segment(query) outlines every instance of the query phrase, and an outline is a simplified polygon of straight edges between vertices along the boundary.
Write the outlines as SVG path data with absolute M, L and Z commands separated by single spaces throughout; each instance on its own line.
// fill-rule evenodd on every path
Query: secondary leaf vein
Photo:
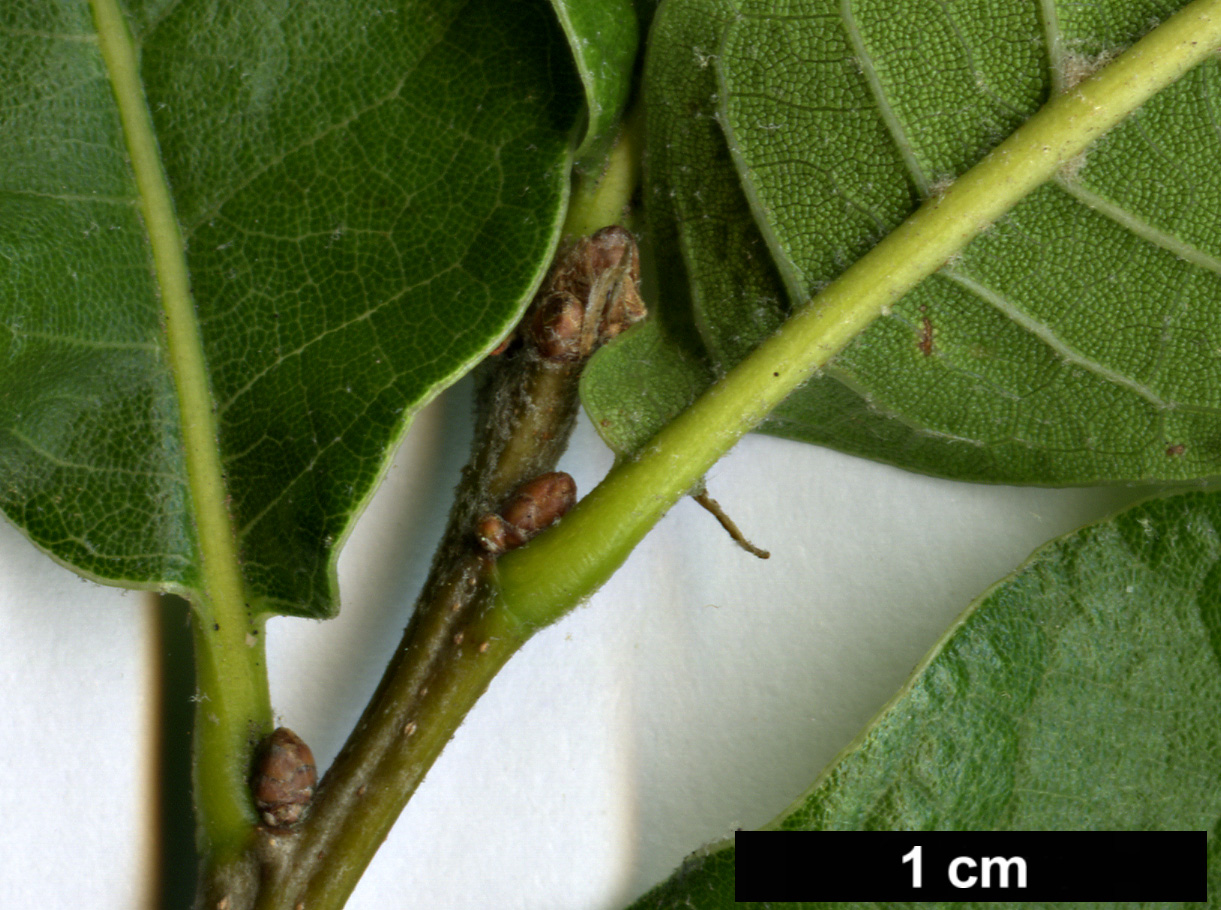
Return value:
M 853 48 L 870 91 L 874 98 L 881 118 L 904 162 L 906 167 L 922 196 L 927 196 L 930 182 L 915 156 L 914 149 L 896 112 L 889 102 L 871 56 L 868 52 L 852 11 L 852 0 L 841 0 L 840 7 L 846 35 Z
M 1221 276 L 1221 258 L 1207 253 L 1160 229 L 1076 182 L 1058 178 L 1056 183 L 1063 190 L 1093 210 L 1123 227 L 1130 232 L 1186 261 L 1217 274 Z
M 1133 379 L 1083 355 L 1069 346 L 1047 326 L 1033 318 L 1003 296 L 984 285 L 965 275 L 950 269 L 943 269 L 939 274 L 965 288 L 1000 311 L 1013 322 L 1032 334 L 1054 351 L 1066 362 L 1071 363 L 1117 385 L 1127 388 L 1160 410 L 1165 410 L 1175 406 Z

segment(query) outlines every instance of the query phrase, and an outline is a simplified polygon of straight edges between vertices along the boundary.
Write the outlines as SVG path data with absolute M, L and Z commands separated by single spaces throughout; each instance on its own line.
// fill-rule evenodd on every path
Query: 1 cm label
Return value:
M 1022 857 L 986 857 L 957 856 L 949 862 L 946 872 L 950 884 L 956 888 L 1027 888 L 1027 863 Z M 912 883 L 913 888 L 923 888 L 923 847 L 918 845 L 902 857 L 903 864 L 911 863 Z

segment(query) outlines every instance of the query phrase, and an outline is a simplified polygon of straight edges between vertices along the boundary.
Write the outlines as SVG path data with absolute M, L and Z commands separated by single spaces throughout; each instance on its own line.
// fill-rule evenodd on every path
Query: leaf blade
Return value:
M 1221 496 L 1192 493 L 1142 504 L 1044 546 L 1016 573 L 999 583 L 968 609 L 871 724 L 769 828 L 788 830 L 1208 830 L 1210 883 L 1220 874 L 1216 839 L 1221 823 L 1217 756 L 1221 754 L 1221 734 L 1214 719 L 1221 704 L 1221 618 L 1214 586 L 1221 573 Z M 711 846 L 633 907 L 720 907 L 733 900 L 732 840 Z
M 1072 483 L 1209 476 L 1217 471 L 1213 299 L 1214 187 L 1217 142 L 1195 135 L 1187 111 L 1206 123 L 1217 69 L 1212 62 L 1160 94 L 1060 178 L 1055 188 L 1041 190 L 875 324 L 819 377 L 784 404 L 763 430 L 946 476 L 995 482 Z M 696 325 L 719 371 L 733 365 L 772 331 L 776 319 L 842 272 L 940 185 L 973 164 L 1048 97 L 1058 73 L 1043 56 L 1084 60 L 1086 25 L 1112 49 L 1129 43 L 1167 12 L 1162 6 L 1121 4 L 1086 15 L 1069 11 L 1052 24 L 1035 4 L 983 4 L 962 15 L 915 4 L 905 13 L 888 4 L 854 4 L 855 19 L 845 23 L 838 4 L 783 6 L 744 2 L 740 16 L 717 19 L 718 53 L 710 53 L 705 37 L 659 32 L 676 67 L 694 54 L 719 69 L 721 83 L 690 95 L 692 105 L 716 112 L 751 216 L 737 215 L 723 230 L 746 232 L 752 220 L 771 251 L 771 264 L 718 255 L 715 240 L 700 240 L 688 264 Z M 676 196 L 673 208 L 696 207 L 730 176 L 711 153 L 650 179 Z M 755 293 L 700 295 L 700 285 L 732 284 L 735 269 L 764 284 L 770 268 L 783 280 L 778 302 L 760 310 Z M 663 147 L 680 124 L 653 123 L 652 138 Z M 1178 175 L 1191 164 L 1190 180 L 1157 178 L 1161 159 Z M 1150 142 L 1177 131 L 1194 137 L 1191 142 Z M 696 6 L 679 4 L 661 17 L 676 20 Z M 652 78 L 679 85 L 657 67 Z
M 162 358 L 163 342 L 155 311 L 138 303 L 112 306 L 114 320 L 92 320 L 91 309 L 115 299 L 105 285 L 125 282 L 141 301 L 156 296 L 148 255 L 137 238 L 144 234 L 136 193 L 125 164 L 122 134 L 88 6 L 75 4 L 10 15 L 10 30 L 3 35 L 6 84 L 32 101 L 15 109 L 13 127 L 31 138 L 24 146 L 6 142 L 2 183 L 4 296 L 7 334 L 2 454 L 5 512 L 45 548 L 91 577 L 121 579 L 134 586 L 191 586 L 196 539 L 189 513 L 185 465 L 180 454 L 159 459 L 155 473 L 135 471 L 126 463 L 124 435 L 113 430 L 119 419 L 141 437 L 167 440 L 167 451 L 181 452 L 174 384 Z M 94 535 L 91 525 L 73 520 L 74 513 L 91 510 L 95 501 L 131 524 L 127 554 L 106 545 L 111 534 Z M 52 314 L 39 304 L 44 299 L 77 299 L 81 305 Z M 93 485 L 96 495 L 64 496 Z M 104 279 L 81 287 L 86 272 Z M 131 484 L 129 474 L 140 474 L 145 483 Z M 80 438 L 94 439 L 94 453 Z M 47 244 L 45 233 L 60 239 Z
M 578 159 L 594 162 L 605 152 L 613 138 L 613 130 L 628 100 L 638 44 L 638 29 L 635 5 L 631 0 L 551 0 L 564 31 L 584 87 L 588 117 L 585 134 L 576 152 Z
M 324 617 L 335 611 L 334 555 L 416 409 L 479 360 L 512 325 L 540 277 L 562 221 L 578 102 L 560 34 L 546 5 L 530 4 L 508 16 L 489 3 L 412 4 L 367 21 L 337 7 L 296 8 L 283 14 L 206 2 L 134 4 L 131 15 L 144 84 L 186 251 L 218 415 L 221 458 L 252 607 Z M 131 209 L 132 185 L 90 22 L 72 11 L 21 7 L 7 11 L 7 93 L 30 123 L 30 143 L 5 142 L 4 204 L 9 214 L 0 290 L 10 329 L 5 446 L 6 512 L 55 557 L 100 580 L 189 592 L 200 584 L 174 399 L 141 222 Z M 29 339 L 63 335 L 70 340 L 56 350 L 34 350 Z M 50 279 L 58 266 L 86 289 Z
M 995 457 L 984 479 L 1065 483 L 1118 479 L 1180 478 L 1216 472 L 1211 419 L 1195 421 L 1189 436 L 1175 412 L 1213 411 L 1208 400 L 1141 395 L 1150 355 L 1159 351 L 1158 317 L 1135 318 L 1150 329 L 1140 336 L 1109 331 L 1114 315 L 1148 310 L 1166 285 L 1183 287 L 1183 267 L 1154 245 L 1138 251 L 1117 238 L 1128 260 L 1143 255 L 1143 266 L 1126 268 L 1115 280 L 1115 253 L 1099 246 L 1115 233 L 1103 219 L 1062 204 L 1054 189 L 1038 192 L 940 274 L 972 290 L 968 305 L 936 279 L 896 307 L 889 326 L 882 321 L 841 358 L 832 370 L 851 388 L 865 389 L 870 405 L 933 433 L 990 450 Z M 992 3 L 959 18 L 911 9 L 923 38 L 918 51 L 896 29 L 895 11 L 865 4 L 846 28 L 863 63 L 862 91 L 868 85 L 905 166 L 886 169 L 925 196 L 936 178 L 961 173 L 1039 106 L 1051 87 L 1053 74 L 1039 60 L 1038 47 L 1077 45 L 1083 39 L 1028 7 Z M 850 258 L 855 244 L 869 244 L 870 224 L 837 239 L 807 243 L 811 215 L 800 214 L 763 181 L 757 128 L 753 143 L 734 126 L 764 115 L 744 92 L 739 106 L 726 95 L 722 103 L 738 155 L 748 195 L 756 193 L 784 257 L 792 260 L 798 294 L 835 274 L 834 256 Z M 838 153 L 836 177 L 826 199 L 856 199 L 879 180 L 879 168 L 861 148 Z M 1090 152 L 1089 159 L 1107 152 L 1200 80 L 1216 79 L 1207 67 L 1158 96 Z M 1143 34 L 1154 11 L 1120 4 L 1110 14 L 1109 35 L 1123 46 Z M 787 149 L 802 128 L 829 130 L 838 117 L 799 116 L 789 105 L 790 128 L 779 134 Z M 757 18 L 747 16 L 728 27 L 725 42 L 749 40 L 751 22 L 769 23 L 768 11 L 756 4 Z M 1147 158 L 1128 158 L 1124 170 L 1133 184 L 1160 182 L 1138 164 Z M 932 88 L 914 78 L 933 58 L 945 61 Z M 1199 312 L 1217 292 L 1211 287 L 1183 305 Z M 885 224 L 897 215 L 868 202 L 861 207 Z M 794 36 L 797 19 L 782 24 L 793 46 L 804 47 L 809 39 Z M 728 92 L 738 55 L 727 55 L 722 70 Z M 963 341 L 937 345 L 942 329 Z M 972 477 L 952 462 L 949 473 Z M 773 141 L 767 154 L 784 157 Z M 809 96 L 809 82 L 792 97 Z M 1057 275 L 1060 287 L 1039 277 Z

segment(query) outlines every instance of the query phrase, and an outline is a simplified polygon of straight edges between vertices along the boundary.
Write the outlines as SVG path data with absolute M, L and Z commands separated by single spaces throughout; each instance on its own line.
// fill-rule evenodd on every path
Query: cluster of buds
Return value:
M 633 237 L 624 227 L 610 226 L 578 241 L 559 257 L 530 316 L 527 330 L 535 348 L 544 359 L 553 362 L 573 362 L 585 360 L 601 345 L 644 318 L 647 312 L 638 292 L 639 270 L 639 252 Z
M 494 556 L 519 547 L 540 532 L 556 522 L 572 507 L 576 500 L 576 486 L 571 476 L 563 472 L 550 472 L 537 477 L 520 486 L 500 509 L 499 513 L 489 512 L 478 518 L 475 527 L 475 535 L 482 549 Z

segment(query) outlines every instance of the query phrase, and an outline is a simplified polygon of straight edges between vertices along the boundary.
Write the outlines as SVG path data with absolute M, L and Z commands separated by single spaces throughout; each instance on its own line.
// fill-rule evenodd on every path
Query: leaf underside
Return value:
M 417 409 L 481 358 L 513 325 L 541 276 L 562 222 L 574 131 L 581 115 L 579 85 L 563 35 L 547 4 L 447 0 L 374 9 L 352 4 L 233 4 L 209 0 L 128 3 L 129 25 L 140 55 L 141 75 L 182 233 L 208 367 L 230 510 L 253 607 L 320 617 L 335 611 L 334 554 Z M 192 510 L 187 491 L 174 378 L 168 369 L 156 279 L 126 148 L 88 3 L 15 3 L 0 14 L 0 111 L 6 125 L 0 140 L 0 334 L 0 508 L 40 546 L 87 576 L 124 585 L 191 592 L 200 584 Z
M 677 339 L 666 349 L 644 333 L 600 354 L 586 396 L 595 424 L 619 451 L 630 451 L 685 402 L 683 395 L 622 400 L 642 384 L 639 346 L 649 347 L 663 374 L 682 368 L 691 383 L 704 383 L 738 361 L 787 316 L 888 233 L 946 181 L 970 168 L 1044 103 L 1177 8 L 1180 3 L 1122 0 L 1086 5 L 988 0 L 950 6 L 925 0 L 785 3 L 774 0 L 675 0 L 662 8 L 652 29 L 645 85 L 648 119 L 647 204 L 661 262 L 682 261 L 681 275 L 663 277 L 657 295 L 671 328 L 652 333 Z M 775 412 L 763 431 L 835 447 L 931 473 L 972 480 L 1064 484 L 1130 480 L 1176 480 L 1221 474 L 1221 143 L 1215 128 L 1221 73 L 1211 60 L 1156 97 L 904 299 Z
M 1203 830 L 1209 832 L 1209 893 L 1221 888 L 1221 585 L 1221 495 L 1194 493 L 1146 503 L 1045 546 L 1019 571 L 976 602 L 866 731 L 822 775 L 812 788 L 769 827 L 788 830 Z M 735 907 L 732 840 L 693 857 L 674 878 L 633 905 L 633 909 Z M 817 906 L 874 907 L 873 903 L 817 904 Z

